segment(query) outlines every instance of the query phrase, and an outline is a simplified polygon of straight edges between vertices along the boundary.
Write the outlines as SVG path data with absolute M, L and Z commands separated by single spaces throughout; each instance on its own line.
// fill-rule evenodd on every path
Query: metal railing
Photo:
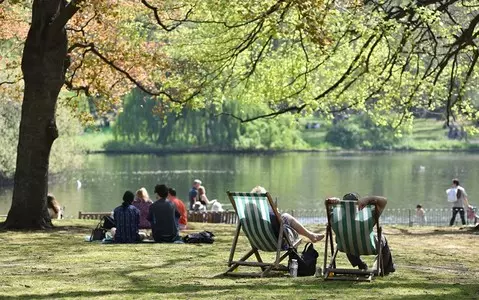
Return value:
M 406 209 L 402 208 L 397 209 L 393 208 L 391 209 L 385 209 L 380 218 L 380 223 L 386 225 L 428 226 L 449 226 L 449 223 L 452 216 L 452 210 L 449 208 L 425 209 L 425 219 L 416 216 L 416 209 Z M 304 225 L 323 224 L 327 223 L 326 213 L 325 209 L 321 209 L 317 210 L 284 210 L 281 212 L 289 213 L 297 219 Z M 465 212 L 466 216 L 466 224 L 477 224 L 479 221 L 479 216 L 476 208 L 473 214 Z M 461 219 L 458 213 L 455 220 L 455 224 L 461 224 Z
M 380 223 L 385 225 L 430 226 L 448 226 L 452 215 L 452 210 L 449 208 L 441 208 L 425 209 L 425 216 L 424 220 L 416 216 L 416 209 L 392 208 L 384 211 L 380 219 Z M 188 214 L 188 222 L 216 223 L 235 224 L 237 220 L 236 213 L 230 209 L 223 212 L 196 212 L 190 211 Z M 323 224 L 327 224 L 326 209 L 315 209 L 309 210 L 303 209 L 297 210 L 283 210 L 280 212 L 289 213 L 305 225 Z M 105 215 L 111 215 L 111 212 L 78 212 L 78 219 L 99 219 Z M 466 220 L 467 224 L 475 224 L 479 223 L 479 210 L 476 206 L 472 212 L 465 210 Z M 456 215 L 455 224 L 461 224 L 461 219 L 459 214 Z

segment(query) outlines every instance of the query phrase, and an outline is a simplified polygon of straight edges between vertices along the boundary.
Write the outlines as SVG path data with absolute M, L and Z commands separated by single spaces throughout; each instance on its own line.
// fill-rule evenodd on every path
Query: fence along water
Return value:
M 425 209 L 425 219 L 423 223 L 416 215 L 416 209 L 392 209 L 387 209 L 381 214 L 380 223 L 384 225 L 396 225 L 419 226 L 449 226 L 449 223 L 452 216 L 452 210 L 449 208 Z M 282 211 L 290 214 L 299 220 L 303 225 L 323 224 L 327 223 L 326 213 L 325 209 L 321 209 L 317 210 L 290 210 Z M 474 208 L 473 214 L 469 214 L 465 211 L 466 219 L 466 224 L 472 225 L 478 223 L 479 217 L 477 208 Z M 455 219 L 456 224 L 462 224 L 459 215 Z
M 448 226 L 452 215 L 451 208 L 425 209 L 425 219 L 423 223 L 416 215 L 416 209 L 396 209 L 386 209 L 381 216 L 380 221 L 382 225 L 429 226 Z M 236 213 L 230 210 L 222 212 L 196 212 L 190 211 L 188 215 L 188 222 L 214 223 L 218 223 L 235 224 L 237 220 Z M 282 212 L 288 213 L 298 219 L 303 225 L 327 224 L 326 212 L 325 209 L 319 209 L 317 210 L 283 210 Z M 105 215 L 110 215 L 112 212 L 79 212 L 78 218 L 83 219 L 98 219 Z M 466 213 L 466 221 L 468 225 L 472 225 L 478 223 L 479 219 L 477 206 L 472 212 Z M 461 220 L 459 216 L 456 217 L 456 224 L 460 224 Z

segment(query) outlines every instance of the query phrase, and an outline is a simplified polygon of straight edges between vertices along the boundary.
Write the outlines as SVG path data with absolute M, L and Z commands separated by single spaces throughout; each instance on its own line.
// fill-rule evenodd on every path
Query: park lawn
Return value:
M 378 278 L 371 282 L 325 282 L 320 278 L 311 277 L 295 278 L 280 276 L 269 278 L 238 278 L 214 277 L 225 270 L 234 229 L 234 225 L 206 224 L 192 224 L 192 231 L 197 232 L 205 229 L 215 232 L 217 239 L 213 245 L 169 244 L 141 244 L 119 245 L 83 242 L 84 237 L 97 222 L 82 220 L 61 220 L 56 222 L 57 228 L 48 232 L 0 232 L 1 269 L 0 299 L 45 299 L 60 298 L 135 299 L 139 298 L 168 299 L 360 299 L 368 298 L 385 299 L 479 299 L 479 235 L 458 228 L 410 227 L 384 227 L 398 268 L 395 274 L 382 278 Z M 319 263 L 322 267 L 324 243 L 320 242 L 316 247 L 320 254 Z M 242 252 L 247 250 L 247 240 L 242 236 L 240 243 Z M 324 226 L 313 228 L 322 231 Z

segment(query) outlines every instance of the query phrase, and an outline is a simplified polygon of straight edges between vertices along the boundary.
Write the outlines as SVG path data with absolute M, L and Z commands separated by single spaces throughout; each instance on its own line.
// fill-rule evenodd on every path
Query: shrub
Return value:
M 396 135 L 394 129 L 390 126 L 377 126 L 367 115 L 361 115 L 342 120 L 333 125 L 326 134 L 325 140 L 333 145 L 341 147 L 345 149 L 369 149 L 380 150 L 391 149 L 393 145 L 399 142 L 401 138 Z

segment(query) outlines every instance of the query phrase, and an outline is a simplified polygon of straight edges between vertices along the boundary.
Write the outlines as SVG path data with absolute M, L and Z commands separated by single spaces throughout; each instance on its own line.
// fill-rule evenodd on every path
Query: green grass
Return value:
M 479 150 L 478 136 L 470 136 L 467 142 L 463 140 L 449 140 L 447 137 L 448 130 L 443 128 L 444 122 L 431 119 L 414 119 L 414 126 L 411 134 L 405 136 L 401 142 L 393 146 L 392 150 L 410 150 L 433 151 L 458 150 L 471 151 L 475 151 Z M 337 148 L 324 141 L 327 131 L 328 126 L 324 124 L 317 119 L 316 122 L 319 122 L 323 125 L 318 129 L 302 129 L 302 137 L 313 149 L 328 150 L 338 150 Z M 316 120 L 308 120 L 308 122 L 312 122 Z
M 110 129 L 103 131 L 87 132 L 77 137 L 77 141 L 81 148 L 88 152 L 93 152 L 104 151 L 106 144 L 113 141 L 114 137 Z
M 217 239 L 213 245 L 144 244 L 116 245 L 84 242 L 83 238 L 97 222 L 78 220 L 61 220 L 56 222 L 57 229 L 47 232 L 0 232 L 1 269 L 0 299 L 52 299 L 56 298 L 133 299 L 314 299 L 362 299 L 366 298 L 389 299 L 479 299 L 479 261 L 477 257 L 479 246 L 479 235 L 456 228 L 432 228 L 386 227 L 385 231 L 389 241 L 397 267 L 396 273 L 383 278 L 376 278 L 372 283 L 340 282 L 325 282 L 320 278 L 311 277 L 295 278 L 280 276 L 269 278 L 231 278 L 214 276 L 226 270 L 226 264 L 234 230 L 233 225 L 205 224 L 193 224 L 192 231 L 196 232 L 205 229 L 215 232 Z M 239 242 L 241 254 L 249 248 L 246 239 L 242 236 Z M 315 245 L 321 256 L 318 262 L 322 267 L 323 242 Z M 323 226 L 312 229 L 324 230 Z

